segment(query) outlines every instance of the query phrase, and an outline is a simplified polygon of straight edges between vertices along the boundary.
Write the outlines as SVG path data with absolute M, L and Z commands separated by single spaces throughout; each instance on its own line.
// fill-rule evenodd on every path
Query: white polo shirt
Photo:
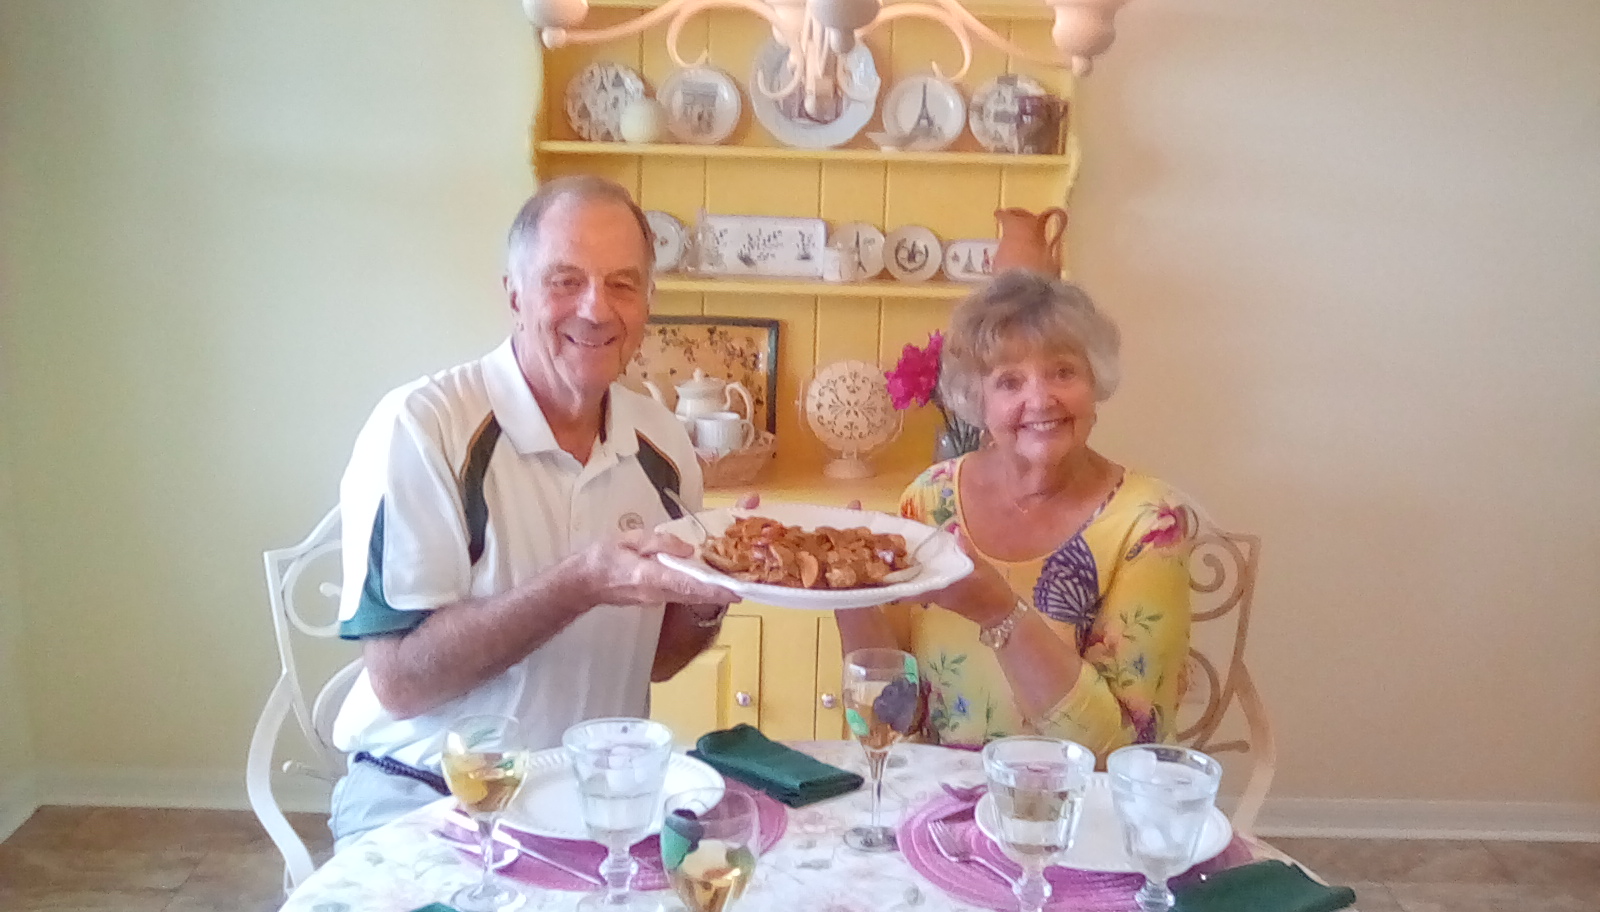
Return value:
M 340 616 L 342 636 L 355 638 L 410 630 L 434 610 L 464 598 L 501 593 L 537 576 L 571 553 L 632 528 L 652 528 L 670 517 L 659 487 L 675 487 L 690 509 L 699 509 L 703 493 L 701 472 L 682 424 L 660 404 L 614 383 L 610 390 L 604 436 L 585 465 L 561 449 L 519 369 L 509 339 L 484 358 L 411 383 L 386 395 L 360 433 L 341 485 L 344 579 Z M 589 718 L 646 713 L 650 673 L 660 629 L 660 609 L 602 605 L 590 610 L 518 663 L 473 691 L 417 718 L 395 720 L 380 705 L 363 671 L 334 723 L 334 743 L 347 752 L 363 750 L 420 767 L 438 768 L 444 730 L 456 719 L 481 712 L 519 718 L 526 745 L 535 750 L 558 745 L 566 727 Z

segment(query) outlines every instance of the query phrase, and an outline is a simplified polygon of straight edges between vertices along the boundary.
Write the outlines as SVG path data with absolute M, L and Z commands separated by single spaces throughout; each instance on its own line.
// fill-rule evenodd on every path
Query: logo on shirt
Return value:
M 646 526 L 641 515 L 636 512 L 630 512 L 623 515 L 619 518 L 618 524 L 621 531 L 626 532 L 642 529 Z

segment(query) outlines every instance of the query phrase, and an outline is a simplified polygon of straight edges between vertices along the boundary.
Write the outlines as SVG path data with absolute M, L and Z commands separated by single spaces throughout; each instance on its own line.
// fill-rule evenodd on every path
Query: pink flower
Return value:
M 936 330 L 930 335 L 928 344 L 925 349 L 907 343 L 894 369 L 885 372 L 886 384 L 896 410 L 905 410 L 914 405 L 926 405 L 936 400 L 943 338 L 941 332 Z
M 1166 550 L 1187 542 L 1198 529 L 1198 518 L 1188 505 L 1173 505 L 1162 503 L 1154 506 L 1155 516 L 1149 528 L 1130 550 L 1126 559 L 1131 560 L 1149 546 L 1157 550 Z

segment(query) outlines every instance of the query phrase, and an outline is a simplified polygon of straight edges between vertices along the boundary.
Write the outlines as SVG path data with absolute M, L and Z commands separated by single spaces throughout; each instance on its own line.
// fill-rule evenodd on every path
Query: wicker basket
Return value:
M 720 457 L 696 450 L 703 471 L 705 487 L 710 488 L 746 485 L 755 480 L 772 460 L 776 452 L 775 435 L 764 430 L 759 432 L 755 441 L 750 447 Z

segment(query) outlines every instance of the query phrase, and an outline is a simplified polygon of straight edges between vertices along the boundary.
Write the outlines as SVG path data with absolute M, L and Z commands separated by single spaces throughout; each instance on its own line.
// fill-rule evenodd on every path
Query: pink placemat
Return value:
M 944 857 L 933 843 L 928 825 L 972 807 L 976 802 L 942 794 L 906 818 L 897 831 L 900 849 L 907 862 L 934 885 L 960 901 L 999 910 L 1013 910 L 1017 905 L 1010 884 L 976 862 L 954 862 Z M 1046 878 L 1053 890 L 1045 908 L 1057 912 L 1138 912 L 1133 896 L 1144 881 L 1140 874 L 1095 872 L 1053 867 L 1046 869 Z M 1021 868 L 1004 855 L 997 845 L 980 832 L 970 815 L 947 821 L 968 843 L 974 852 L 1014 878 L 1021 875 Z M 1174 886 L 1208 873 L 1247 863 L 1253 858 L 1247 845 L 1236 836 L 1223 852 L 1171 881 Z
M 596 842 L 553 838 L 526 833 L 502 822 L 501 831 L 522 845 L 561 864 L 599 878 L 599 866 L 606 856 L 606 849 Z M 542 888 L 569 891 L 596 891 L 602 888 L 557 867 L 520 853 L 515 860 L 498 871 L 503 876 Z M 757 806 L 759 827 L 758 853 L 765 853 L 780 840 L 787 828 L 787 809 L 775 799 L 732 780 L 726 780 L 726 789 L 750 795 Z M 658 835 L 652 835 L 631 847 L 631 853 L 638 866 L 631 885 L 631 889 L 644 891 L 665 889 L 670 885 L 662 866 Z M 452 811 L 442 827 L 449 835 L 467 839 L 476 838 L 464 817 Z M 476 850 L 462 849 L 475 858 L 479 857 Z

